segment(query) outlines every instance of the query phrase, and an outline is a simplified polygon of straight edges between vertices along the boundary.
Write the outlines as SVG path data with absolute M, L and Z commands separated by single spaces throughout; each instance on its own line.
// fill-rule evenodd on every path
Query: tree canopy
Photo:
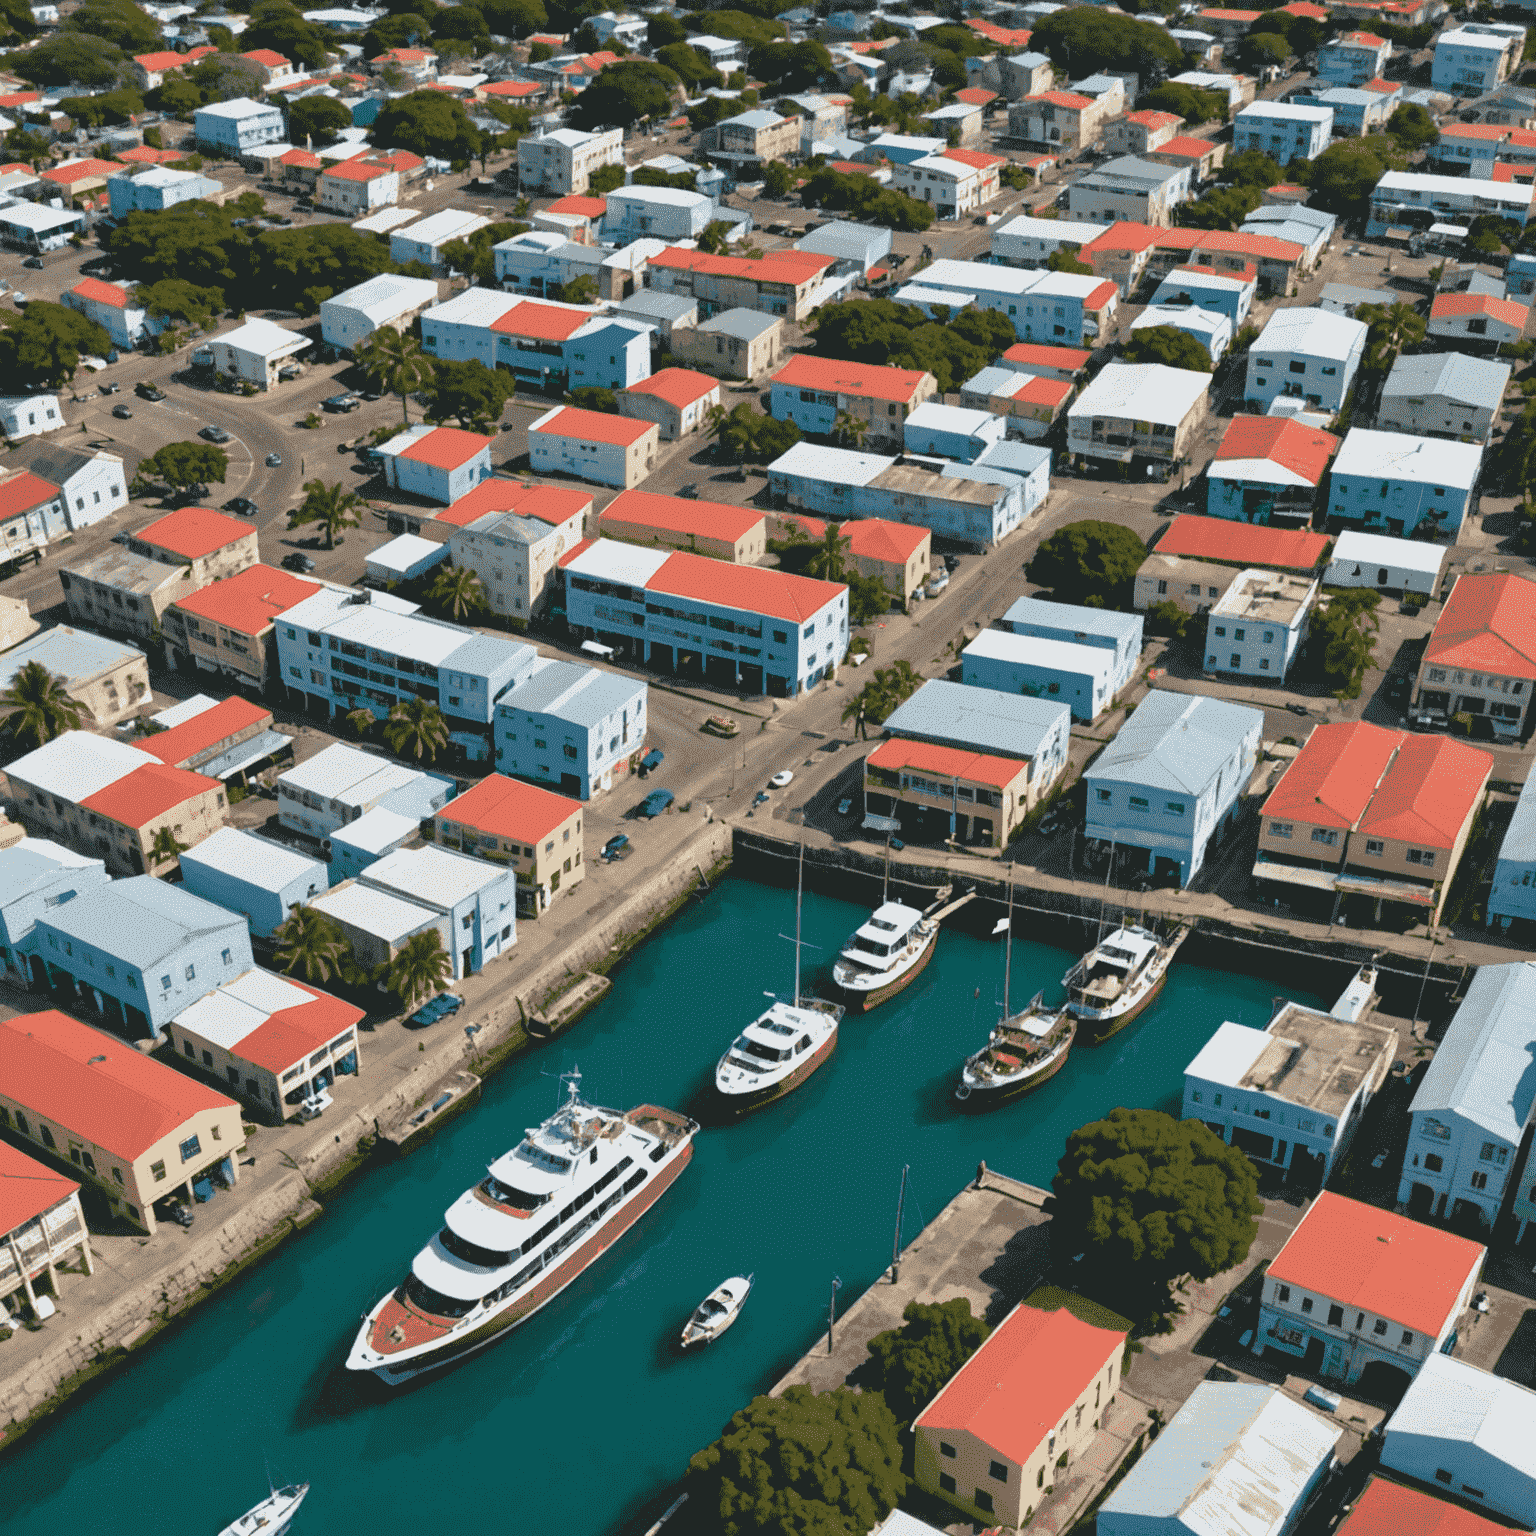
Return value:
M 524 38 L 549 26 L 550 19 L 542 0 L 472 0 L 484 15 L 491 34 L 516 38 Z
M 158 478 L 175 489 L 210 482 L 225 482 L 229 458 L 223 449 L 209 443 L 188 440 L 160 445 L 155 453 L 141 460 L 138 473 L 143 476 Z
M 882 186 L 872 178 L 858 173 L 841 173 L 822 165 L 803 183 L 800 190 L 803 207 L 849 213 L 857 221 L 906 232 L 924 231 L 932 225 L 934 214 L 931 205 L 919 201 L 900 191 Z
M 80 126 L 92 128 L 125 123 L 145 110 L 144 99 L 135 91 L 124 88 L 92 95 L 62 98 L 58 108 Z
M 670 110 L 674 91 L 680 84 L 678 75 L 663 64 L 645 60 L 623 60 L 605 67 L 570 107 L 569 118 L 573 127 L 590 130 L 606 125 L 628 126 L 638 121 L 662 116 Z
M 748 57 L 748 72 L 753 79 L 763 81 L 779 92 L 787 93 L 812 89 L 832 73 L 833 65 L 829 51 L 820 43 L 812 39 L 796 43 L 776 41 L 753 48 Z
M 375 276 L 398 270 L 383 243 L 339 223 L 264 231 L 256 236 L 252 253 L 251 284 L 259 302 L 305 314 L 317 313 L 324 299 Z M 238 308 L 251 308 L 249 302 L 240 302 Z
M 154 318 L 172 320 L 206 329 L 224 308 L 224 293 L 218 288 L 197 286 L 178 278 L 166 278 L 154 283 L 140 285 L 135 294 L 136 301 Z
M 242 51 L 268 49 L 278 52 L 293 61 L 315 69 L 327 63 L 327 33 L 320 26 L 305 19 L 298 7 L 285 0 L 256 0 L 251 9 L 249 24 L 239 39 Z
M 657 61 L 672 71 L 690 90 L 705 86 L 720 86 L 724 79 L 701 51 L 685 41 L 662 46 L 656 53 Z
M 797 1384 L 778 1397 L 758 1396 L 734 1415 L 718 1440 L 692 1457 L 686 1474 L 689 1493 L 713 1530 L 725 1536 L 844 1536 L 850 1532 L 868 1532 L 893 1509 L 907 1487 L 896 1418 L 879 1393 L 856 1393 L 846 1387 L 818 1395 Z
M 111 338 L 103 328 L 70 307 L 37 300 L 29 305 L 19 321 L 0 330 L 0 376 L 27 386 L 54 388 L 70 379 L 78 367 L 81 355 L 100 355 L 111 349 Z
M 920 309 L 888 300 L 858 300 L 825 306 L 814 318 L 817 355 L 928 371 L 935 376 L 941 392 L 950 392 L 990 363 L 1017 340 L 1012 322 L 991 310 L 967 309 L 945 321 L 931 320 Z
M 1228 160 L 1218 173 L 1220 180 L 1231 185 L 1261 189 L 1268 189 L 1286 180 L 1284 170 L 1270 157 L 1257 149 L 1250 149 Z
M 471 121 L 462 102 L 441 91 L 421 90 L 386 102 L 374 123 L 371 135 L 374 144 L 401 149 L 424 157 L 431 156 L 450 162 L 466 162 L 480 152 L 482 133 Z
M 131 0 L 82 0 L 81 4 L 60 22 L 61 31 L 94 35 L 130 55 L 163 47 L 160 28 L 157 22 Z
M 1238 51 L 1238 57 L 1245 68 L 1256 72 L 1268 67 L 1280 67 L 1291 55 L 1291 47 L 1286 37 L 1266 28 L 1265 30 L 1252 32 L 1242 39 Z
M 735 9 L 709 10 L 706 15 L 689 15 L 683 23 L 690 33 L 703 33 L 745 43 L 751 49 L 786 35 L 786 27 L 781 23 Z
M 874 1377 L 887 1404 L 899 1422 L 908 1425 L 990 1335 L 990 1327 L 974 1315 L 970 1303 L 961 1297 L 941 1304 L 909 1303 L 903 1311 L 903 1327 L 878 1333 L 867 1343 Z
M 1051 589 L 1056 601 L 1112 608 L 1129 608 L 1136 572 L 1147 557 L 1146 545 L 1128 527 L 1099 520 L 1084 520 L 1065 525 L 1041 543 L 1025 569 L 1030 582 Z
M 1075 6 L 1050 14 L 1033 29 L 1030 47 L 1045 53 L 1074 79 L 1105 71 L 1137 72 L 1145 83 L 1157 86 L 1183 67 L 1183 52 L 1165 28 L 1093 6 Z
M 500 418 L 506 403 L 516 393 L 516 381 L 509 372 L 488 367 L 477 359 L 459 360 L 438 359 L 434 364 L 433 377 L 424 390 L 426 419 L 433 422 L 455 419 L 465 428 L 489 432 Z
M 289 135 L 294 143 L 301 144 L 310 139 L 317 145 L 325 145 L 334 141 L 339 131 L 352 125 L 351 113 L 335 98 L 317 95 L 303 98 L 291 103 L 288 109 Z
M 1173 325 L 1158 325 L 1133 330 L 1125 343 L 1124 360 L 1129 363 L 1151 363 L 1198 372 L 1212 372 L 1212 360 L 1205 346 L 1196 336 Z
M 1081 1127 L 1070 1135 L 1054 1179 L 1053 1245 L 1059 1253 L 1086 1253 L 1082 1271 L 1105 1300 L 1129 1302 L 1135 1316 L 1166 1310 L 1171 1286 L 1185 1275 L 1205 1280 L 1244 1260 L 1257 1233 L 1257 1173 L 1250 1159 L 1197 1120 L 1178 1120 L 1158 1110 L 1116 1108 L 1106 1118 Z
M 1313 614 L 1300 670 L 1330 688 L 1338 699 L 1359 698 L 1365 673 L 1372 661 L 1379 622 L 1376 611 L 1381 595 L 1373 590 L 1355 589 L 1340 593 L 1330 593 Z
M 1222 93 L 1211 91 L 1201 91 L 1181 82 L 1166 81 L 1155 89 L 1138 96 L 1138 108 L 1172 113 L 1184 119 L 1187 126 L 1192 127 L 1208 121 L 1225 121 L 1228 111 L 1228 101 Z
M 11 71 L 28 82 L 41 85 L 109 88 L 125 78 L 129 60 L 122 50 L 108 41 L 75 31 L 60 31 L 24 51 L 8 55 L 6 62 Z
M 1310 164 L 1293 163 L 1290 169 L 1293 177 L 1308 186 L 1312 202 L 1323 210 L 1348 217 L 1360 215 L 1367 205 L 1371 192 L 1390 166 L 1392 143 L 1381 135 L 1337 139 Z

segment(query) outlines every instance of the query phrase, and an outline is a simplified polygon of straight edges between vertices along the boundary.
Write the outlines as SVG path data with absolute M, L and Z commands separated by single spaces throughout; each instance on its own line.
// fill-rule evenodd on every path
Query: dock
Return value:
M 525 1026 L 528 1037 L 536 1042 L 543 1042 L 553 1038 L 568 1028 L 599 1002 L 611 989 L 612 984 L 609 978 L 589 971 L 582 974 L 575 983 L 544 1008 L 530 1015 Z
M 424 1102 L 379 1128 L 380 1143 L 393 1149 L 397 1156 L 404 1156 L 433 1135 L 448 1121 L 464 1111 L 478 1099 L 482 1084 L 481 1078 L 472 1072 L 459 1070 L 440 1082 Z

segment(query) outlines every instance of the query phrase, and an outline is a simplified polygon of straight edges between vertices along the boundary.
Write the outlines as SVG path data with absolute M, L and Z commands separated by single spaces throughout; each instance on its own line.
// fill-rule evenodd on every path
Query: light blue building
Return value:
M 1536 292 L 1536 254 L 1516 253 L 1509 257 L 1505 272 L 1505 296 L 1528 303 Z
M 610 245 L 625 246 L 637 239 L 650 238 L 672 242 L 697 238 L 711 221 L 714 205 L 711 199 L 699 192 L 669 187 L 632 185 L 616 189 L 607 195 L 603 224 L 603 237 Z
M 1143 647 L 1143 616 L 1138 613 L 1127 613 L 1054 602 L 1034 597 L 1023 597 L 1015 601 L 993 627 L 1006 633 L 1033 636 L 1104 648 L 1112 653 L 1111 693 L 1117 693 L 1134 679 Z
M 1376 131 L 1383 126 L 1397 104 L 1395 97 L 1379 92 L 1344 86 L 1334 86 L 1299 94 L 1293 99 L 1299 104 L 1330 109 L 1333 114 L 1333 137 L 1359 136 Z
M 421 819 L 379 806 L 363 814 L 359 819 L 333 831 L 321 845 L 328 858 L 330 879 L 333 886 L 344 880 L 354 878 L 372 865 L 418 836 L 421 831 Z
M 27 837 L 0 852 L 0 974 L 30 986 L 35 979 L 28 958 L 33 949 L 33 934 L 36 920 L 82 893 L 110 883 L 102 860 L 83 856 L 47 839 Z
M 1328 517 L 1362 529 L 1395 537 L 1412 536 L 1419 527 L 1454 539 L 1470 506 L 1482 459 L 1480 445 L 1351 427 L 1333 463 L 1328 500 Z
M 289 916 L 292 908 L 329 888 L 326 865 L 287 847 L 233 827 L 224 827 L 179 858 L 183 887 L 193 895 L 246 918 L 252 936 L 270 939 Z
M 1115 663 L 1114 652 L 1101 646 L 990 629 L 982 631 L 961 654 L 963 684 L 1067 704 L 1074 719 L 1090 722 L 1108 707 L 1115 694 L 1110 682 Z
M 1487 905 L 1487 926 L 1508 930 L 1515 921 L 1526 922 L 1536 920 L 1536 773 L 1527 777 L 1499 850 Z M 3 864 L 0 864 L 0 879 L 3 879 Z
M 1004 439 L 1008 419 L 986 411 L 946 405 L 930 400 L 918 406 L 903 422 L 904 445 L 907 452 L 942 457 L 968 465 Z
M 1150 303 L 1160 306 L 1190 306 L 1225 315 L 1235 331 L 1246 319 L 1256 294 L 1257 279 L 1209 269 L 1185 266 L 1174 269 L 1162 280 Z
M 1332 134 L 1333 112 L 1329 107 L 1292 105 L 1278 102 L 1256 101 L 1239 112 L 1233 120 L 1233 156 L 1257 149 L 1283 167 L 1295 159 L 1315 159 L 1330 144 Z
M 495 725 L 495 754 L 498 771 L 545 785 L 569 797 L 585 800 L 612 787 L 615 775 L 625 773 L 628 759 L 643 749 L 647 727 L 647 685 L 622 674 L 546 657 L 537 671 L 498 704 Z
M 640 322 L 604 316 L 585 325 L 564 343 L 564 358 L 570 388 L 595 387 L 624 389 L 651 376 L 651 327 Z
M 194 114 L 194 132 L 197 143 L 226 157 L 236 157 L 282 140 L 285 130 L 284 115 L 278 108 L 246 97 L 201 106 Z
M 153 167 L 136 175 L 119 175 L 110 177 L 107 182 L 112 218 L 121 219 L 133 211 L 159 212 L 186 201 L 213 198 L 224 189 L 221 182 L 194 172 L 180 171 L 164 167 Z
M 1118 860 L 1126 849 L 1141 855 L 1151 875 L 1176 874 L 1180 886 L 1187 886 L 1203 865 L 1211 839 L 1221 837 L 1237 819 L 1240 799 L 1256 767 L 1264 717 L 1260 710 L 1209 697 L 1153 689 L 1139 705 L 1098 759 L 1088 768 L 1085 839 Z
M 1333 311 L 1310 307 L 1289 307 L 1276 310 L 1249 351 L 1244 397 L 1262 412 L 1278 396 L 1305 400 L 1308 405 L 1332 413 L 1341 410 L 1363 358 L 1368 328 L 1364 323 Z
M 93 1008 L 113 1027 L 134 1038 L 148 1034 L 158 1038 L 164 1026 L 195 1001 L 254 967 L 247 920 L 177 886 L 144 874 L 99 885 L 36 917 L 32 949 L 45 965 L 48 984 Z
M 491 439 L 480 434 L 423 422 L 407 427 L 377 448 L 387 486 L 448 506 L 461 498 L 493 473 L 490 458 Z M 649 370 L 649 350 L 647 345 L 645 367 Z

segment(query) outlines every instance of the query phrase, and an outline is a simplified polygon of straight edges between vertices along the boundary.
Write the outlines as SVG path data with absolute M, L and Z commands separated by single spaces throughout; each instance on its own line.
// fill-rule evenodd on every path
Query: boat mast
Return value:
M 891 832 L 888 827 L 886 834 L 884 872 L 882 890 L 882 905 L 886 903 L 888 899 L 890 860 L 890 848 Z
M 1006 1022 L 1010 1015 L 1011 958 L 1012 918 L 1012 895 L 1013 889 L 1012 866 L 1010 863 L 1008 877 L 1007 927 L 1005 938 L 1005 977 L 1003 1018 Z
M 801 935 L 801 910 L 803 886 L 804 839 L 802 835 L 800 846 L 797 873 L 797 891 L 795 937 L 794 1005 L 797 1009 L 800 1005 Z

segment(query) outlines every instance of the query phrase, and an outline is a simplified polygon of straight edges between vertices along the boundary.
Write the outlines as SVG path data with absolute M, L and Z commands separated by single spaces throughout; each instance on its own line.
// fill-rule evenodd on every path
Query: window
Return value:
M 1314 1304 L 1312 1297 L 1303 1297 L 1301 1303 L 1301 1311 L 1305 1314 L 1311 1314 Z
M 1107 789 L 1099 788 L 1096 791 L 1097 802 L 1101 804 L 1109 804 L 1112 800 L 1112 791 Z
M 154 1180 L 158 1182 L 166 1179 L 166 1166 L 164 1161 L 157 1161 L 151 1165 L 150 1171 Z
M 1343 1310 L 1341 1306 L 1331 1303 L 1328 1313 L 1328 1325 L 1336 1327 L 1343 1325 Z
M 1008 1481 L 1008 1469 L 1005 1463 L 994 1460 L 990 1462 L 989 1477 L 994 1480 L 1004 1483 Z
M 957 1487 L 955 1478 L 950 1474 L 941 1472 L 939 1475 L 939 1484 L 942 1491 L 952 1494 L 956 1492 Z
M 1443 1171 L 1443 1158 L 1437 1154 L 1426 1154 L 1424 1158 L 1424 1165 L 1427 1171 L 1437 1173 Z
M 1437 1481 L 1450 1486 L 1452 1480 L 1452 1475 L 1450 1471 L 1443 1469 L 1437 1469 L 1434 1475 Z
M 185 969 L 185 976 L 188 981 L 194 980 L 195 975 L 195 966 L 192 964 L 188 964 Z
M 1494 1143 L 1490 1142 L 1484 1142 L 1481 1146 L 1479 1154 L 1479 1160 L 1485 1162 L 1490 1162 L 1493 1160 L 1495 1148 Z
M 994 1507 L 993 1495 L 988 1491 L 979 1488 L 975 1490 L 974 1500 L 975 1506 L 991 1513 Z
M 223 964 L 227 966 L 231 963 L 232 957 L 232 951 L 228 948 L 224 948 L 221 953 L 221 959 Z
M 1271 822 L 1269 828 L 1270 835 L 1282 839 L 1290 839 L 1293 832 L 1293 824 L 1280 822 Z
M 1224 626 L 1216 626 L 1214 629 L 1214 634 L 1216 637 L 1225 638 L 1226 634 L 1226 630 Z
M 1165 812 L 1177 816 L 1184 816 L 1186 809 L 1185 802 L 1169 800 L 1165 804 Z
M 192 1160 L 200 1154 L 200 1138 L 195 1134 L 180 1143 L 179 1150 L 182 1163 Z
M 1334 829 L 1314 828 L 1311 834 L 1311 842 L 1327 846 L 1334 846 L 1337 842 L 1337 833 Z
M 164 974 L 160 979 L 160 984 L 163 991 L 169 991 L 171 986 L 171 978 L 169 974 Z
M 1480 1499 L 1485 1497 L 1484 1491 L 1464 1483 L 1461 1486 L 1461 1491 L 1469 1496 Z
M 1414 1342 L 1414 1332 L 1405 1329 L 1402 1333 L 1401 1342 L 1402 1346 L 1411 1346 Z
M 1376 1319 L 1373 1325 L 1373 1330 L 1376 1336 L 1383 1336 L 1387 1333 L 1388 1325 L 1384 1319 Z
M 1281 1303 L 1285 1303 L 1289 1302 L 1291 1293 L 1289 1285 L 1280 1284 L 1277 1286 L 1276 1297 L 1277 1301 Z
M 1149 804 L 1148 797 L 1133 795 L 1128 798 L 1131 810 L 1147 811 Z
M 1384 842 L 1380 839 L 1367 839 L 1366 844 L 1366 854 L 1372 856 L 1381 856 L 1384 851 Z
M 1488 1183 L 1488 1175 L 1484 1172 L 1473 1172 L 1470 1177 L 1470 1185 L 1475 1190 L 1486 1190 Z
M 952 1445 L 945 1442 L 940 1442 L 939 1446 L 940 1454 L 945 1457 L 949 1458 L 953 1458 L 957 1455 L 955 1449 Z

